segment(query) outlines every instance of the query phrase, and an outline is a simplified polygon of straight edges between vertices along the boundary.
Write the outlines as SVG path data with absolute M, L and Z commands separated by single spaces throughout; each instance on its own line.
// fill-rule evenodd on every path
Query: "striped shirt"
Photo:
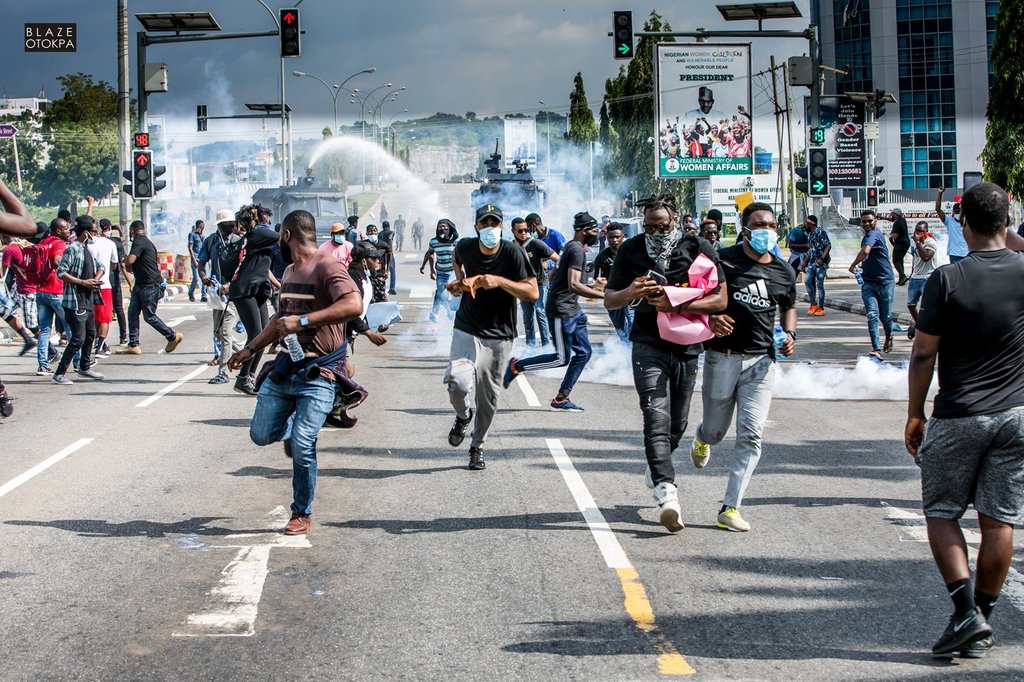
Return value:
M 441 273 L 449 273 L 453 271 L 452 256 L 455 246 L 455 242 L 444 242 L 435 237 L 430 239 L 428 246 L 428 252 L 433 252 L 435 255 L 435 271 Z
M 82 242 L 75 240 L 67 247 L 58 266 L 57 273 L 58 277 L 66 273 L 80 279 L 86 279 L 86 258 L 92 259 L 92 271 L 89 277 L 95 277 L 101 267 Z M 65 283 L 62 295 L 62 306 L 67 309 L 76 310 L 83 310 L 90 309 L 92 305 L 91 290 L 86 287 Z M 85 299 L 79 304 L 79 296 Z

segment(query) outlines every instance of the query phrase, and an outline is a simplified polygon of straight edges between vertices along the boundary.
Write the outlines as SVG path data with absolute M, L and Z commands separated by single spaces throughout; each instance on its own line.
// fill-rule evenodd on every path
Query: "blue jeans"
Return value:
M 60 323 L 61 328 L 67 330 L 68 326 L 64 316 L 64 312 L 60 295 L 56 294 L 36 292 L 35 296 L 38 310 L 39 332 L 37 347 L 37 359 L 38 365 L 45 368 L 49 367 L 49 343 L 55 317 Z
M 825 281 L 828 269 L 828 265 L 817 266 L 813 263 L 807 266 L 805 273 L 805 284 L 809 299 L 810 305 L 815 305 L 824 306 L 825 296 Z
M 880 318 L 887 338 L 892 337 L 892 323 L 891 310 L 895 284 L 891 281 L 885 284 L 874 284 L 865 282 L 861 289 L 863 302 L 866 309 L 869 334 L 873 350 L 881 350 L 883 346 L 879 343 L 878 326 Z
M 435 319 L 442 305 L 446 308 L 450 310 L 449 302 L 450 298 L 450 294 L 446 291 L 445 286 L 453 276 L 453 271 L 444 272 L 438 271 L 435 275 L 435 285 L 436 285 L 431 312 L 431 317 Z
M 560 396 L 567 397 L 570 393 L 592 355 L 592 350 L 588 335 L 587 316 L 582 310 L 569 318 L 548 317 L 556 352 L 519 360 L 517 365 L 523 371 L 547 369 L 568 366 L 559 391 Z
M 290 440 L 293 465 L 293 500 L 291 510 L 300 515 L 311 515 L 317 475 L 316 444 L 318 434 L 333 406 L 335 393 L 335 384 L 322 377 L 307 382 L 299 373 L 284 379 L 278 384 L 268 377 L 263 382 L 258 393 L 256 407 L 250 426 L 250 438 L 257 445 L 267 445 L 280 441 Z
M 633 324 L 634 316 L 634 309 L 628 305 L 622 308 L 608 311 L 608 315 L 619 338 L 624 342 L 629 343 L 629 338 Z
M 548 344 L 550 335 L 547 315 L 545 309 L 545 303 L 548 287 L 546 283 L 538 282 L 539 296 L 536 302 L 519 301 L 523 317 L 525 338 L 528 346 L 532 346 L 536 344 L 535 328 L 539 331 L 540 345 L 544 346 Z
M 191 266 L 191 277 L 192 277 L 188 292 L 189 299 L 194 299 L 195 290 L 201 283 L 200 274 L 197 266 L 194 262 Z M 204 301 L 207 297 L 207 287 L 203 284 L 201 287 L 201 297 Z
M 396 270 L 397 260 L 393 254 L 390 263 L 390 271 L 389 292 L 393 292 L 396 291 Z

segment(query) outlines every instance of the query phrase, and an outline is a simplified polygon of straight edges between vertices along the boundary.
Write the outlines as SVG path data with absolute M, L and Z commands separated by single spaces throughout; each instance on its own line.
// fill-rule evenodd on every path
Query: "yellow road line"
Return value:
M 652 607 L 637 572 L 629 560 L 568 455 L 560 439 L 546 439 L 547 446 L 594 538 L 608 567 L 615 570 L 620 580 L 624 598 L 625 609 L 639 630 L 648 638 L 658 655 L 658 670 L 660 674 L 676 676 L 697 674 L 695 670 L 665 635 L 658 630 Z

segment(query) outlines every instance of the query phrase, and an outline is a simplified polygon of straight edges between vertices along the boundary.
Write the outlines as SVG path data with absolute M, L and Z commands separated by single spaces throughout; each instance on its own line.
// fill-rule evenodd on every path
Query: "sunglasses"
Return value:
M 643 226 L 645 231 L 649 233 L 658 232 L 664 234 L 670 233 L 673 229 L 673 225 L 666 223 L 658 224 L 644 223 Z
M 530 230 L 526 228 L 520 228 L 522 229 L 517 229 L 512 231 L 516 234 L 526 234 L 530 233 Z

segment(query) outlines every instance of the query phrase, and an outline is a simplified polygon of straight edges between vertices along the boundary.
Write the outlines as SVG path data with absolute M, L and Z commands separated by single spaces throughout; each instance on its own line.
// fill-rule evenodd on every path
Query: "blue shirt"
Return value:
M 198 259 L 200 251 L 203 245 L 203 237 L 197 232 L 194 230 L 189 233 L 187 242 L 188 246 L 191 246 L 192 254 Z
M 565 237 L 555 229 L 548 228 L 547 234 L 540 239 L 545 243 L 556 253 L 560 253 L 564 244 L 566 243 Z
M 862 240 L 861 247 L 870 246 L 870 251 L 867 257 L 862 263 L 862 276 L 864 281 L 869 284 L 884 285 L 893 283 L 895 279 L 894 274 L 889 258 L 889 254 L 886 242 L 880 230 L 876 228 L 869 231 Z
M 947 214 L 944 220 L 948 236 L 947 251 L 947 255 L 951 257 L 966 257 L 969 252 L 968 247 L 963 235 L 963 229 L 961 223 L 952 216 Z

